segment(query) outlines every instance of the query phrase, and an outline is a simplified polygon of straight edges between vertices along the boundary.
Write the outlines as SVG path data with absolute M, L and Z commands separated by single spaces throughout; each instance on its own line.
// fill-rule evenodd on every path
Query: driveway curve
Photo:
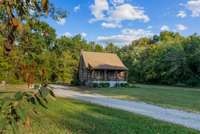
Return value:
M 130 101 L 125 100 L 113 99 L 112 98 L 96 94 L 87 94 L 70 90 L 68 87 L 62 86 L 53 85 L 54 91 L 57 96 L 62 97 L 66 97 L 83 101 L 108 107 L 115 108 L 135 113 L 154 118 L 160 120 L 181 125 L 185 126 L 186 127 L 195 129 L 200 131 L 200 113 L 194 113 L 182 111 L 180 110 L 165 108 L 142 102 Z

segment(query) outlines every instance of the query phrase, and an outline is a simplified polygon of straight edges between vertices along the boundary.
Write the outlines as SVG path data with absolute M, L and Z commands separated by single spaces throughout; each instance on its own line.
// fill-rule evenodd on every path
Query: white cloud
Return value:
M 94 14 L 95 19 L 99 20 L 103 19 L 105 15 L 104 12 L 109 10 L 109 5 L 107 1 L 108 0 L 95 0 L 95 2 L 92 6 L 91 4 L 91 9 L 93 16 Z
M 68 32 L 66 32 L 62 35 L 68 37 L 72 37 L 72 34 Z
M 183 3 L 179 3 L 179 6 L 183 7 L 187 6 Z
M 57 24 L 62 25 L 64 25 L 66 23 L 66 19 L 64 18 L 60 18 L 59 20 L 58 18 Z
M 176 26 L 176 30 L 180 31 L 184 31 L 188 29 L 188 27 L 182 24 L 177 24 Z
M 108 36 L 99 36 L 97 37 L 97 41 L 101 43 L 111 43 L 111 42 L 116 44 L 118 45 L 122 45 L 129 44 L 133 41 L 143 37 L 149 37 L 153 36 L 153 33 L 150 31 L 146 31 L 142 29 L 123 29 L 121 32 L 121 34 L 114 35 Z
M 74 35 L 69 32 L 65 32 L 62 36 L 71 37 L 75 35 L 74 33 Z M 84 38 L 87 36 L 87 33 L 83 32 L 79 34 Z
M 159 29 L 162 31 L 170 31 L 170 30 L 169 26 L 165 25 L 164 25 Z
M 80 10 L 80 5 L 78 5 L 74 7 L 74 12 L 76 12 Z
M 103 21 L 102 26 L 105 26 L 105 22 L 107 24 L 115 24 L 122 25 L 121 23 L 124 21 L 131 21 L 140 20 L 144 22 L 148 22 L 150 19 L 145 13 L 144 9 L 130 4 L 125 2 L 124 0 L 112 0 L 111 3 L 112 4 L 108 3 L 108 0 L 95 0 L 95 2 L 92 6 L 91 4 L 91 11 L 94 18 L 93 18 L 88 22 L 91 23 L 97 21 Z M 110 27 L 114 27 L 113 25 Z M 120 28 L 118 27 L 116 26 L 116 28 Z
M 200 0 L 189 0 L 186 5 L 187 8 L 192 12 L 192 16 L 195 17 L 199 17 L 200 15 Z
M 144 14 L 144 10 L 143 10 L 138 7 L 136 7 L 130 4 L 122 4 L 124 5 L 117 6 L 115 10 L 111 11 L 111 14 L 110 19 L 113 20 L 121 22 L 121 21 L 128 20 L 133 20 L 131 21 L 137 20 L 141 20 L 145 22 L 148 22 L 150 20 L 148 16 Z
M 115 6 L 122 4 L 126 1 L 124 0 L 112 0 L 111 3 Z
M 152 29 L 154 27 L 152 26 L 148 26 L 147 29 Z
M 110 22 L 112 23 L 103 22 L 101 25 L 102 27 L 107 28 L 121 28 L 122 26 L 121 25 L 117 23 L 114 23 Z
M 88 34 L 84 32 L 83 31 L 80 35 L 85 38 L 87 35 Z
M 187 15 L 185 11 L 179 11 L 177 15 L 176 16 L 180 18 L 184 18 L 188 16 Z

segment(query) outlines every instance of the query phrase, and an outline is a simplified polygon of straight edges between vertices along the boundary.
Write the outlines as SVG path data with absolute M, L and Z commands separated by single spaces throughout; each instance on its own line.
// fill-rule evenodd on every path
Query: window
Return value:
M 99 80 L 103 80 L 104 76 L 103 71 L 95 71 L 94 74 L 94 79 Z

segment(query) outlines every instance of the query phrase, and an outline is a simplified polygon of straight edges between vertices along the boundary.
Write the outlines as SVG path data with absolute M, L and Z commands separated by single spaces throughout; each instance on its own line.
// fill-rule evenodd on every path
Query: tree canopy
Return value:
M 159 36 L 158 35 L 148 39 L 146 38 L 140 39 L 136 41 L 133 41 L 131 45 L 122 48 L 120 54 L 124 62 L 129 68 L 129 80 L 138 82 L 147 83 L 161 84 L 180 85 L 191 85 L 189 86 L 199 85 L 200 81 L 200 40 L 200 36 L 195 34 L 187 37 L 181 36 L 180 34 L 171 32 L 161 32 Z
M 108 52 L 117 53 L 129 69 L 129 82 L 136 82 L 160 84 L 165 84 L 174 85 L 179 84 L 192 86 L 200 84 L 200 36 L 195 34 L 187 37 L 181 36 L 180 34 L 171 32 L 163 32 L 159 35 L 157 35 L 152 38 L 144 38 L 134 41 L 130 45 L 120 48 L 112 43 L 104 47 L 94 42 L 88 42 L 79 35 L 72 37 L 63 36 L 58 38 L 56 35 L 55 30 L 46 23 L 42 21 L 40 24 L 33 26 L 36 32 L 27 34 L 29 41 L 23 40 L 16 45 L 12 52 L 10 57 L 4 58 L 2 53 L 3 51 L 3 39 L 1 35 L 0 42 L 1 46 L 0 49 L 1 53 L 0 60 L 1 71 L 0 72 L 0 80 L 5 80 L 9 82 L 23 82 L 24 80 L 20 74 L 21 64 L 26 64 L 34 62 L 36 66 L 35 76 L 35 80 L 39 82 L 41 69 L 44 68 L 46 72 L 48 81 L 58 83 L 72 83 L 74 84 L 78 82 L 78 69 L 80 52 L 82 49 L 87 51 Z M 48 38 L 43 38 L 43 31 L 48 31 L 49 35 Z

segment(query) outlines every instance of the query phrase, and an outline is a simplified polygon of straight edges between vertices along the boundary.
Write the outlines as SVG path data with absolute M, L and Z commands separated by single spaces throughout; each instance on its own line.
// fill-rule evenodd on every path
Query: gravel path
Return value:
M 54 91 L 57 96 L 63 97 L 67 97 L 83 101 L 110 107 L 119 109 L 135 113 L 151 117 L 155 119 L 156 119 L 173 123 L 185 126 L 186 127 L 192 128 L 200 131 L 200 114 L 188 112 L 172 109 L 164 108 L 157 106 L 149 104 L 147 104 L 143 102 L 139 102 L 122 100 L 114 99 L 104 96 L 101 95 L 87 94 L 82 93 L 74 91 L 69 90 L 68 87 L 54 85 L 55 90 Z

